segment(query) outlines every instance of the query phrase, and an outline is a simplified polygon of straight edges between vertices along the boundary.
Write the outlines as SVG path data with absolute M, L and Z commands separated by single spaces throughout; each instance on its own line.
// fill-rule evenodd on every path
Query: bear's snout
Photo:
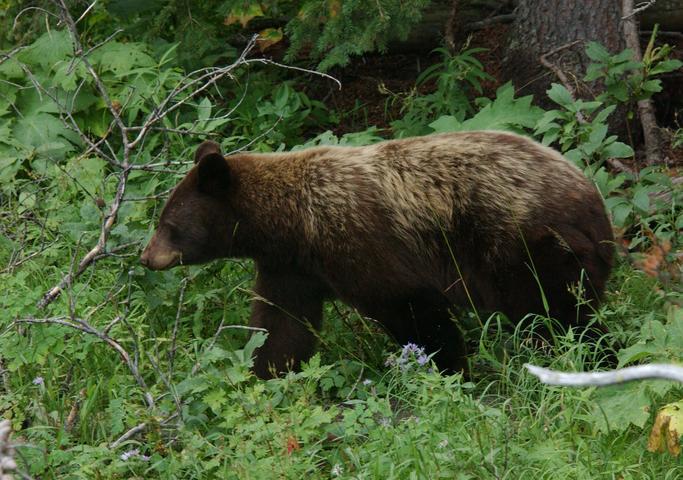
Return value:
M 162 270 L 170 268 L 179 264 L 181 259 L 181 252 L 167 246 L 164 242 L 160 242 L 155 235 L 144 250 L 140 257 L 141 264 L 152 270 Z

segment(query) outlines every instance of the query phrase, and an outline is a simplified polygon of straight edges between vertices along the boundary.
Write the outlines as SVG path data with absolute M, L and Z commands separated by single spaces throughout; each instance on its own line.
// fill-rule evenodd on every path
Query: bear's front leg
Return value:
M 269 268 L 257 265 L 256 297 L 252 303 L 250 326 L 267 329 L 268 337 L 264 345 L 257 350 L 254 371 L 259 378 L 266 379 L 285 371 L 298 369 L 301 362 L 307 360 L 314 351 L 316 333 L 322 322 L 322 314 L 323 290 L 319 282 L 307 276 L 289 271 Z

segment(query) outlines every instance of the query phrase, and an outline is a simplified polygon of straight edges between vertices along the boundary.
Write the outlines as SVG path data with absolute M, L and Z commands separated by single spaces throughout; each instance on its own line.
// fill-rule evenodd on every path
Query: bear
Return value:
M 487 312 L 501 312 L 515 322 L 531 313 L 551 316 L 566 325 L 585 327 L 603 295 L 613 259 L 614 236 L 600 193 L 579 169 L 554 150 L 521 135 L 497 131 L 471 131 L 383 141 L 367 146 L 321 146 L 285 153 L 237 153 L 224 157 L 218 144 L 207 140 L 196 149 L 194 165 L 171 193 L 161 213 L 157 227 L 141 256 L 142 265 L 157 270 L 229 257 L 254 259 L 256 273 L 250 325 L 268 330 L 268 338 L 255 354 L 254 373 L 264 379 L 297 368 L 313 354 L 325 300 L 338 299 L 378 322 L 401 344 L 412 342 L 426 348 L 438 368 L 451 372 L 466 369 L 466 346 L 453 314 L 455 308 L 471 308 Z

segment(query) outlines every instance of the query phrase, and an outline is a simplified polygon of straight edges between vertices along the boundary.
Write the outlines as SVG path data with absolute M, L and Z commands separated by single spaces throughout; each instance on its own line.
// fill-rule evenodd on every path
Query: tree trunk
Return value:
M 579 96 L 591 96 L 590 92 L 586 92 L 579 81 L 584 76 L 588 62 L 584 52 L 585 42 L 593 40 L 601 43 L 611 52 L 621 51 L 624 47 L 620 28 L 621 22 L 621 2 L 613 0 L 519 0 L 515 20 L 509 32 L 509 40 L 503 67 L 504 78 L 512 79 L 514 85 L 524 93 L 531 93 L 542 103 L 545 99 L 545 92 L 552 82 L 559 82 L 557 75 L 541 64 L 539 57 L 554 50 L 558 52 L 546 59 L 562 71 L 569 80 Z M 569 48 L 556 50 L 560 47 L 578 40 L 582 41 Z

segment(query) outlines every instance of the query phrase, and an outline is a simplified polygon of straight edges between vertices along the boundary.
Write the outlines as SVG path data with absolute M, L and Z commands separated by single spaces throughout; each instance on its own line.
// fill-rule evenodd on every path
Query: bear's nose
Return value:
M 140 257 L 140 262 L 143 266 L 148 267 L 149 265 L 149 258 L 146 250 L 145 250 Z

